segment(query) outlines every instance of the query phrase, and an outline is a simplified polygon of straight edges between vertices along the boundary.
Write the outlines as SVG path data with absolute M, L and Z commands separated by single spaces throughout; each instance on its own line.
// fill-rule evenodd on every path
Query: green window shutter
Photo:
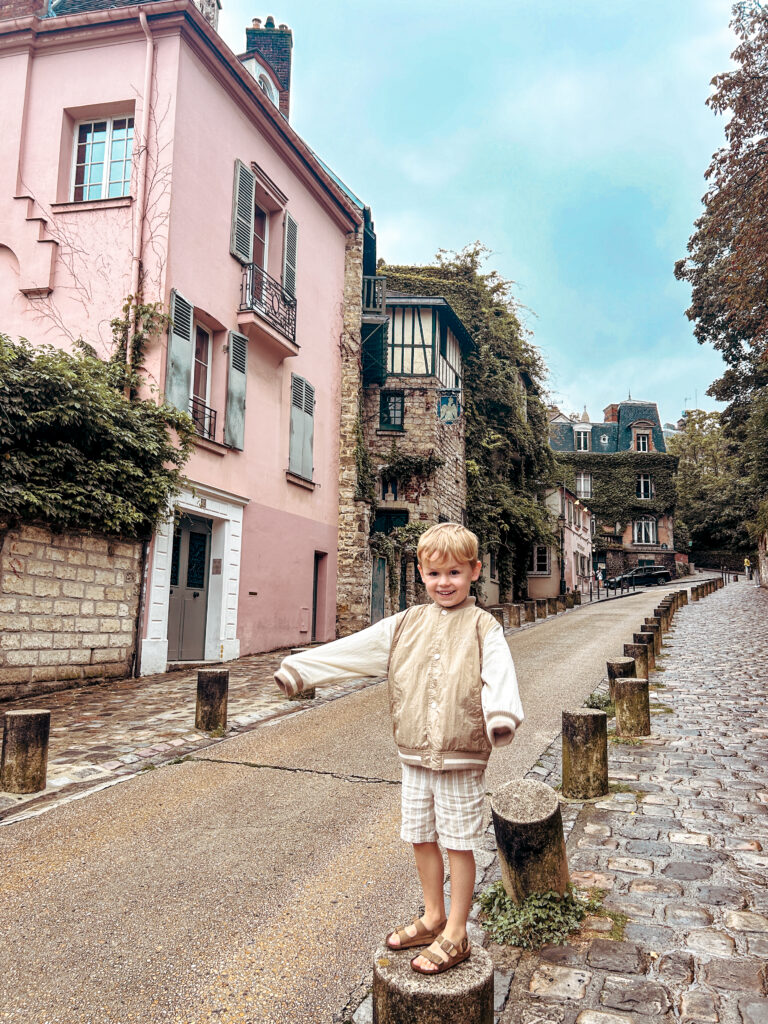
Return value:
M 227 391 L 224 436 L 224 442 L 231 447 L 242 451 L 244 445 L 246 397 L 247 379 L 247 362 L 248 344 L 246 336 L 230 331 L 229 336 L 228 350 L 229 348 Z
M 314 401 L 315 389 L 305 380 L 304 411 L 304 430 L 302 450 L 302 476 L 309 481 L 313 479 L 313 446 L 314 424 Z
M 174 288 L 171 292 L 169 339 L 165 392 L 166 401 L 184 412 L 189 412 L 193 355 L 192 333 L 193 329 L 193 306 Z
M 298 224 L 286 210 L 284 226 L 283 280 L 284 290 L 294 298 L 296 294 L 296 275 Z
M 304 412 L 304 379 L 292 373 L 291 382 L 291 405 L 290 426 L 289 471 L 295 475 L 302 476 L 303 460 L 304 430 L 305 419 Z
M 247 264 L 253 262 L 253 226 L 255 195 L 255 177 L 251 170 L 239 159 L 235 161 L 230 252 L 242 263 Z

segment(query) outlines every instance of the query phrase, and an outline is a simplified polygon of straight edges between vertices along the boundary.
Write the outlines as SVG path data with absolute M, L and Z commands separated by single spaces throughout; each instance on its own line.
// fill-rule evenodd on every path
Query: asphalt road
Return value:
M 146 772 L 128 782 L 33 818 L 0 827 L 0 1021 L 21 1024 L 125 1024 L 129 1022 L 309 1024 L 328 1023 L 368 971 L 374 948 L 388 928 L 411 918 L 420 901 L 410 850 L 399 839 L 399 770 L 390 733 L 383 684 L 217 744 L 191 761 Z M 605 658 L 622 654 L 624 642 L 659 600 L 658 589 L 583 609 L 511 635 L 526 719 L 513 744 L 493 755 L 487 776 L 490 790 L 528 770 L 559 732 L 562 708 L 580 705 L 605 673 Z

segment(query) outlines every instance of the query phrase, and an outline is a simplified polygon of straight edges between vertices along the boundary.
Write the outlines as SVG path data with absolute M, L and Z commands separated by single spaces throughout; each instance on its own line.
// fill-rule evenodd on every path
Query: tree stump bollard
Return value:
M 616 679 L 615 687 L 616 703 L 616 733 L 620 736 L 646 736 L 651 734 L 649 700 L 649 686 L 648 681 L 635 678 Z
M 643 644 L 624 644 L 624 653 L 625 657 L 634 659 L 636 668 L 634 674 L 635 678 L 649 679 L 649 675 L 647 647 L 643 642 Z
M 546 599 L 547 601 L 547 609 L 548 615 L 552 616 L 557 615 L 558 611 L 558 599 L 555 597 L 550 597 Z
M 635 677 L 636 673 L 636 666 L 634 657 L 624 656 L 606 661 L 607 676 L 609 684 L 609 694 L 612 702 L 614 699 L 614 680 L 618 677 Z
M 489 612 L 497 621 L 504 629 L 504 615 L 503 610 L 501 606 L 488 606 L 485 610 Z
M 648 668 L 649 672 L 655 669 L 655 651 L 653 637 L 651 633 L 643 631 L 638 633 L 633 633 L 633 643 L 638 644 L 645 644 L 647 648 L 647 654 Z
M 494 1024 L 494 969 L 490 954 L 478 944 L 474 944 L 469 959 L 447 972 L 432 977 L 419 974 L 411 970 L 410 961 L 420 952 L 416 947 L 399 953 L 383 944 L 376 949 L 373 967 L 373 1024 Z
M 537 615 L 537 608 L 535 600 L 528 600 L 523 602 L 523 608 L 524 620 L 526 623 L 535 622 Z
M 681 607 L 688 605 L 688 591 L 684 589 L 680 591 L 679 590 L 680 604 Z
M 585 708 L 574 711 L 563 710 L 562 715 L 562 796 L 570 799 L 587 800 L 606 795 L 608 790 L 607 719 L 607 714 L 603 711 Z
M 556 599 L 557 613 L 564 613 L 568 607 L 567 604 L 566 598 L 563 594 Z
M 209 732 L 227 728 L 227 710 L 229 675 L 229 669 L 198 670 L 197 685 L 197 698 L 195 722 L 195 728 L 199 730 Z
M 698 585 L 694 585 L 691 589 L 691 602 L 695 602 L 699 600 L 699 594 Z
M 536 619 L 542 619 L 547 617 L 547 598 L 540 598 L 535 600 L 536 614 Z
M 654 634 L 654 655 L 661 655 L 662 639 L 662 617 L 656 616 L 650 619 L 646 617 L 644 628 L 645 632 L 650 631 Z
M 510 627 L 515 628 L 520 628 L 523 620 L 523 607 L 519 604 L 510 603 L 504 607 L 508 610 L 508 618 Z
M 582 595 L 580 591 L 574 591 L 572 597 L 573 595 L 574 605 L 576 606 L 580 606 L 582 602 Z
M 565 598 L 566 608 L 569 610 L 573 609 L 575 605 L 575 596 L 573 592 L 565 594 Z
M 553 789 L 540 781 L 522 779 L 511 781 L 491 796 L 491 808 L 503 884 L 507 895 L 518 905 L 532 894 L 553 891 L 564 894 L 569 881 L 569 877 L 561 814 L 557 795 Z
M 654 616 L 660 618 L 662 629 L 664 632 L 668 631 L 671 625 L 671 616 L 668 606 L 661 605 L 654 609 Z
M 15 710 L 6 712 L 4 716 L 4 728 L 0 761 L 0 790 L 17 794 L 35 793 L 45 789 L 51 714 L 50 710 L 37 709 L 33 710 Z

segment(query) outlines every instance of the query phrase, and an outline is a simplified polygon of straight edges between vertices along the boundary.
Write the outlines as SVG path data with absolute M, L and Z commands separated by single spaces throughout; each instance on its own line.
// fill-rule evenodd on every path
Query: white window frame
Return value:
M 590 442 L 591 430 L 574 429 L 575 441 L 575 451 L 590 451 Z
M 210 399 L 212 368 L 213 346 L 213 333 L 209 327 L 197 321 L 193 321 L 193 337 L 195 345 L 192 354 L 192 363 L 191 398 L 198 398 L 203 401 L 206 406 L 210 408 Z M 195 371 L 197 363 L 196 352 L 197 333 L 199 329 L 206 334 L 208 339 L 208 356 L 206 366 L 206 380 L 205 397 L 194 395 L 194 385 Z
M 575 485 L 577 498 L 592 498 L 592 474 L 585 471 L 577 471 L 575 477 Z
M 638 431 L 636 434 L 636 451 L 646 453 L 650 451 L 650 431 Z
M 533 545 L 530 558 L 528 570 L 528 576 L 547 576 L 551 575 L 551 559 L 550 550 L 547 545 Z M 538 552 L 542 550 L 546 552 L 546 572 L 535 568 L 538 564 Z
M 641 500 L 650 500 L 653 495 L 653 479 L 650 473 L 642 473 L 637 475 L 636 488 L 636 497 Z
M 110 116 L 101 117 L 94 116 L 77 121 L 74 126 L 72 145 L 70 186 L 70 201 L 75 202 L 97 201 L 103 199 L 117 199 L 129 197 L 131 193 L 131 185 L 134 166 L 133 162 L 135 137 L 135 117 L 132 111 Z M 82 187 L 88 192 L 90 185 L 76 186 L 76 178 L 78 141 L 80 129 L 83 125 L 92 125 L 102 121 L 107 123 L 107 139 L 105 145 L 105 157 L 101 182 L 101 193 L 98 197 L 85 196 L 81 199 L 75 199 L 75 191 L 77 187 Z M 131 170 L 127 180 L 123 185 L 124 191 L 118 196 L 108 196 L 108 191 L 110 182 L 111 152 L 113 126 L 115 121 L 120 119 L 132 120 L 133 124 L 131 134 L 131 153 L 130 164 Z
M 633 521 L 633 544 L 657 544 L 657 525 L 656 520 L 652 517 L 647 516 Z

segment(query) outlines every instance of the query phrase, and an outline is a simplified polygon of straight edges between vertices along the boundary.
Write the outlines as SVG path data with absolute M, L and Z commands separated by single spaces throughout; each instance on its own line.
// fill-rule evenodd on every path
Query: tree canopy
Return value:
M 519 308 L 513 296 L 512 285 L 495 271 L 482 271 L 490 251 L 478 242 L 457 253 L 440 251 L 430 266 L 397 266 L 380 263 L 379 272 L 387 276 L 389 287 L 411 294 L 443 297 L 449 302 L 475 340 L 478 349 L 465 361 L 464 398 L 466 419 L 467 503 L 468 526 L 478 535 L 483 550 L 496 550 L 502 592 L 510 586 L 513 577 L 523 579 L 531 544 L 552 539 L 548 513 L 536 499 L 538 490 L 552 478 L 553 458 L 548 442 L 548 420 L 544 397 L 545 365 L 520 322 Z

